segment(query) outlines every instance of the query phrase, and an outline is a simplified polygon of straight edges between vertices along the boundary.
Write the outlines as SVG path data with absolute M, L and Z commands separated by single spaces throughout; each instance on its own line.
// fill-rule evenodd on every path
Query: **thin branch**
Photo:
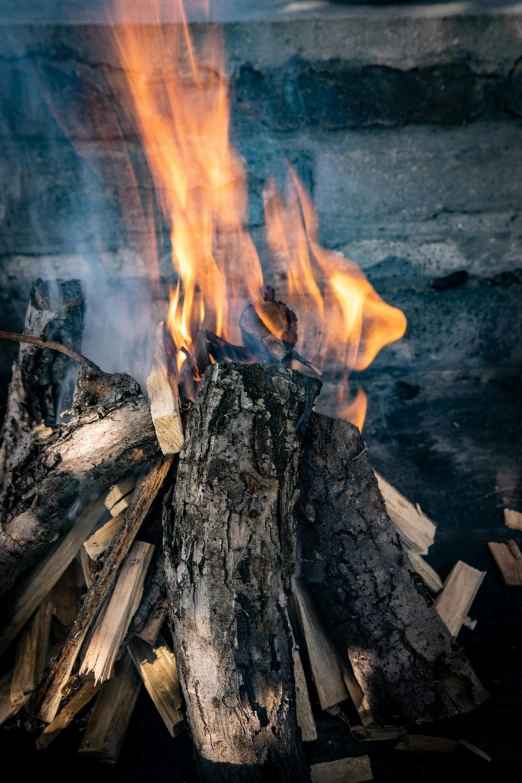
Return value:
M 45 348 L 55 350 L 69 357 L 74 361 L 79 363 L 83 366 L 101 372 L 100 368 L 94 363 L 83 355 L 71 348 L 59 342 L 47 340 L 29 335 L 0 331 L 0 339 L 10 340 L 21 343 L 25 343 L 35 345 L 41 348 Z

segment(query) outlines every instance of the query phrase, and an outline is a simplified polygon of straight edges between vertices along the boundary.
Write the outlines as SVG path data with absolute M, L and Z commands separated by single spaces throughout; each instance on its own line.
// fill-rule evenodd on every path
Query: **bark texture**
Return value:
M 67 357 L 53 350 L 39 348 L 33 345 L 21 344 L 18 359 L 13 365 L 12 379 L 9 388 L 6 414 L 0 437 L 0 487 L 5 488 L 8 482 L 10 468 L 16 462 L 17 452 L 24 438 L 39 424 L 54 425 L 61 406 L 64 410 L 71 405 L 74 386 L 73 371 L 75 364 Z M 25 334 L 58 341 L 78 351 L 81 345 L 84 315 L 84 296 L 81 282 L 77 280 L 61 281 L 47 281 L 37 280 L 33 285 L 24 325 Z
M 358 430 L 347 422 L 313 413 L 303 438 L 303 457 L 300 477 L 301 499 L 297 507 L 302 576 L 321 609 L 331 635 L 343 654 L 347 653 L 355 674 L 366 696 L 375 720 L 385 723 L 440 720 L 475 708 L 484 701 L 487 695 L 462 652 L 440 618 L 420 579 L 412 571 L 388 516 Z
M 78 377 L 75 398 L 76 416 L 67 424 L 55 426 L 48 437 L 33 436 L 24 440 L 24 447 L 11 471 L 10 482 L 0 498 L 0 599 L 17 579 L 47 553 L 49 546 L 68 531 L 81 511 L 100 494 L 153 457 L 157 450 L 157 442 L 148 405 L 138 385 L 130 376 L 123 374 L 108 375 L 92 368 L 83 368 Z
M 166 500 L 164 518 L 169 603 L 175 643 L 175 653 L 203 781 L 309 781 L 297 727 L 291 641 L 286 609 L 295 557 L 294 506 L 299 459 L 299 430 L 305 425 L 320 384 L 286 368 L 223 364 L 207 369 L 188 422 L 185 446 L 180 456 L 176 485 Z

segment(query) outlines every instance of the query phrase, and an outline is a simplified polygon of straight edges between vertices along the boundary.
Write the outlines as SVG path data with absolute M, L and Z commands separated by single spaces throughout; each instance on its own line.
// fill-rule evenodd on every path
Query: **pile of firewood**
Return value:
M 117 759 L 140 687 L 144 684 L 172 737 L 189 725 L 202 780 L 263 780 L 267 773 L 276 781 L 371 780 L 367 756 L 307 767 L 301 743 L 316 739 L 315 708 L 339 715 L 360 739 L 396 739 L 403 750 L 434 740 L 406 734 L 408 725 L 457 715 L 479 706 L 487 696 L 455 640 L 462 624 L 473 625 L 467 613 L 485 574 L 459 561 L 444 584 L 424 559 L 435 536 L 435 524 L 372 470 L 360 432 L 349 423 L 314 413 L 313 406 L 321 385 L 316 378 L 290 369 L 292 360 L 312 366 L 296 352 L 297 320 L 269 289 L 264 303 L 249 306 L 241 319 L 244 346 L 234 346 L 206 332 L 177 376 L 170 342 L 161 324 L 145 398 L 137 383 L 126 374 L 107 375 L 80 354 L 84 303 L 79 282 L 37 283 L 33 288 L 24 331 L 19 358 L 14 367 L 0 453 L 2 526 L 0 532 L 0 654 L 15 644 L 14 667 L 0 680 L 0 725 L 23 707 L 41 729 L 35 744 L 42 750 L 94 699 L 79 752 L 112 764 Z M 60 394 L 75 362 L 81 366 L 67 419 L 56 425 Z

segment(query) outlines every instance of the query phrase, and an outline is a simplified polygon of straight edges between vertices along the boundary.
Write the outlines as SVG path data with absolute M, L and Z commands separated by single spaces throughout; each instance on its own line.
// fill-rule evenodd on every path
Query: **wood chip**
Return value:
M 442 581 L 437 573 L 424 559 L 421 555 L 411 550 L 407 549 L 409 559 L 414 569 L 422 579 L 428 589 L 434 594 L 439 593 L 443 587 Z
M 457 637 L 485 575 L 485 573 L 474 568 L 459 560 L 450 573 L 444 584 L 444 588 L 435 601 L 435 605 L 439 614 L 453 636 Z
M 182 702 L 175 657 L 163 638 L 160 636 L 157 643 L 153 647 L 137 637 L 131 640 L 128 648 L 129 653 L 148 692 L 163 720 L 170 734 L 174 737 L 184 729 L 184 721 L 181 712 Z
M 80 711 L 88 704 L 101 688 L 101 684 L 97 684 L 92 680 L 88 680 L 75 695 L 60 711 L 52 722 L 46 726 L 36 741 L 36 749 L 41 750 L 47 748 L 50 744 L 73 720 Z
M 164 342 L 164 325 L 162 321 L 158 326 L 156 338 L 156 346 L 151 371 L 146 381 L 146 387 L 150 402 L 151 414 L 156 433 L 162 452 L 166 455 L 178 453 L 183 445 L 184 437 L 180 413 L 180 404 L 177 380 L 169 375 L 167 366 Z
M 387 513 L 395 527 L 397 533 L 408 547 L 419 554 L 426 555 L 435 537 L 436 527 L 430 518 L 421 511 L 419 505 L 415 506 L 379 474 L 375 473 L 380 491 L 385 501 Z
M 451 739 L 422 735 L 411 735 L 407 734 L 402 737 L 395 748 L 396 750 L 422 752 L 434 752 L 449 753 L 454 751 L 458 743 Z
M 506 526 L 511 529 L 522 531 L 522 514 L 521 512 L 509 509 L 504 509 L 504 521 Z
M 117 761 L 142 683 L 129 655 L 126 653 L 118 666 L 115 678 L 104 683 L 102 687 L 90 716 L 81 745 L 78 751 L 81 755 L 106 764 L 114 765 Z
M 52 603 L 48 596 L 36 611 L 24 628 L 18 640 L 11 682 L 11 701 L 13 705 L 24 704 L 38 682 L 44 670 L 47 660 L 52 612 Z
M 89 557 L 93 560 L 98 559 L 109 547 L 115 535 L 121 526 L 125 515 L 121 513 L 111 519 L 94 533 L 83 545 Z
M 489 542 L 488 547 L 501 573 L 506 585 L 513 586 L 518 586 L 522 585 L 522 554 L 518 546 L 514 540 L 511 540 L 506 543 L 501 543 Z
M 105 500 L 105 506 L 111 513 L 113 517 L 120 513 L 120 511 L 115 511 L 115 506 L 130 495 L 133 491 L 136 485 L 136 476 L 130 476 L 130 477 L 112 486 Z
M 74 558 L 86 539 L 89 537 L 99 518 L 103 505 L 103 501 L 98 501 L 87 508 L 78 518 L 70 531 L 63 540 L 28 576 L 7 598 L 0 613 L 0 655 L 6 649 L 60 578 Z
M 133 616 L 137 609 L 142 596 L 145 577 L 155 546 L 141 541 L 136 541 L 126 558 L 107 606 L 101 611 L 93 629 L 93 633 L 80 670 L 80 676 L 93 674 L 96 682 L 103 682 L 112 676 L 113 668 L 117 655 Z
M 364 783 L 367 781 L 372 781 L 373 777 L 369 757 L 366 755 L 353 758 L 347 758 L 331 762 L 316 764 L 311 766 L 311 775 L 312 783 Z

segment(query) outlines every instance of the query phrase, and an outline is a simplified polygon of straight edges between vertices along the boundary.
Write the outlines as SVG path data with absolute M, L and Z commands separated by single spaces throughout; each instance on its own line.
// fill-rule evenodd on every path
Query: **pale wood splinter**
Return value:
M 438 612 L 453 637 L 457 636 L 467 616 L 472 603 L 484 578 L 485 573 L 473 568 L 462 561 L 458 561 L 445 581 L 443 590 L 436 599 L 435 604 Z

